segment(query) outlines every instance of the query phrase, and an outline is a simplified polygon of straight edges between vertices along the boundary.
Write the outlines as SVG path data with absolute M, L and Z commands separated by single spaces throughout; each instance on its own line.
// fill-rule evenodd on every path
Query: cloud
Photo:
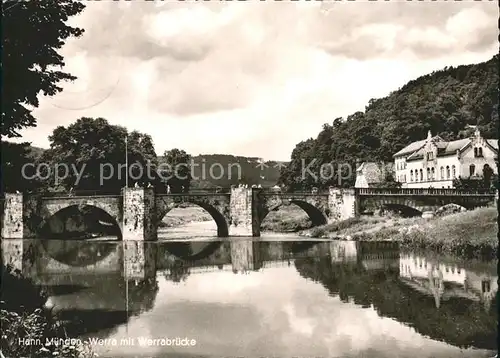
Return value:
M 223 153 L 263 157 L 267 159 L 287 160 L 297 142 L 317 134 L 324 123 L 364 108 L 370 98 L 382 97 L 414 78 L 442 67 L 484 61 L 495 55 L 498 10 L 493 2 L 412 3 L 397 1 L 388 3 L 359 3 L 341 2 L 333 4 L 261 2 L 240 3 L 160 2 L 88 2 L 84 13 L 71 21 L 87 30 L 81 38 L 69 41 L 63 49 L 68 71 L 80 78 L 76 82 L 65 85 L 65 92 L 52 98 L 41 98 L 41 105 L 34 113 L 39 123 L 38 128 L 25 130 L 23 140 L 32 140 L 34 145 L 48 146 L 47 137 L 57 125 L 68 125 L 83 116 L 102 116 L 112 123 L 152 134 L 158 154 L 176 146 L 195 155 L 199 153 Z

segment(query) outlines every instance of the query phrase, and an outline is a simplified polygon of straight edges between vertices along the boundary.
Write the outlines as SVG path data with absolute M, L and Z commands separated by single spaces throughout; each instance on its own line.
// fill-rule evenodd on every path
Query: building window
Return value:
M 444 174 L 444 167 L 440 167 L 440 177 L 442 181 L 445 177 Z
M 414 176 L 413 178 L 414 173 L 413 175 L 413 170 L 411 170 L 410 173 L 410 181 L 413 182 L 414 180 Z
M 452 176 L 454 180 L 456 177 L 456 172 L 455 165 L 453 165 L 452 168 Z
M 431 178 L 430 168 L 427 168 L 427 178 L 426 176 L 428 182 L 429 180 L 430 182 Z
M 420 169 L 420 181 L 423 181 L 423 171 L 424 170 Z
M 474 176 L 475 174 L 475 166 L 476 165 L 472 164 L 469 166 L 470 176 Z
M 490 284 L 490 280 L 484 280 L 481 282 L 482 286 L 482 291 L 483 293 L 488 292 L 490 292 L 491 289 Z
M 428 152 L 427 155 L 427 160 L 430 161 L 434 159 L 433 152 Z
M 434 180 L 435 180 L 435 168 L 433 168 L 435 167 L 431 168 L 431 179 Z
M 448 166 L 446 166 L 446 179 L 450 179 L 450 167 Z

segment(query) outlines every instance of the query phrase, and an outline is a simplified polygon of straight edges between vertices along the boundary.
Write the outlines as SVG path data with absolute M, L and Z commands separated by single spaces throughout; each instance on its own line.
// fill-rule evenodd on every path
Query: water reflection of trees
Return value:
M 453 297 L 443 302 L 438 310 L 435 305 L 434 298 L 414 290 L 403 284 L 399 278 L 399 269 L 390 268 L 370 272 L 357 263 L 344 265 L 334 264 L 327 257 L 318 259 L 307 258 L 298 258 L 295 262 L 296 269 L 302 277 L 321 283 L 332 295 L 339 296 L 343 302 L 352 301 L 364 307 L 369 307 L 373 304 L 379 315 L 393 318 L 398 321 L 414 327 L 420 334 L 461 347 L 467 347 L 471 346 L 484 349 L 496 349 L 497 324 L 496 317 L 496 299 L 486 312 L 480 303 L 457 297 Z
M 63 323 L 69 335 L 76 336 L 83 336 L 93 333 L 97 333 L 103 338 L 113 334 L 118 326 L 127 323 L 130 318 L 153 309 L 159 288 L 156 277 L 152 277 L 141 280 L 132 280 L 125 282 L 122 276 L 117 275 L 103 279 L 89 277 L 85 282 L 80 282 L 85 288 L 70 298 L 74 303 L 72 308 L 63 309 L 57 312 L 57 316 Z M 54 297 L 57 307 L 58 298 Z

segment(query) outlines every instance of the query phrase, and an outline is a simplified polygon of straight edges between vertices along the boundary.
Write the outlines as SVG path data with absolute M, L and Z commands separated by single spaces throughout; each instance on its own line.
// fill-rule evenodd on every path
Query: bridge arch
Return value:
M 215 222 L 217 226 L 217 237 L 229 237 L 229 227 L 227 219 L 223 213 L 223 209 L 216 206 L 208 201 L 202 200 L 191 199 L 178 202 L 164 203 L 166 202 L 157 202 L 157 226 L 159 226 L 164 217 L 172 210 L 179 207 L 184 204 L 192 204 L 202 208 L 210 215 Z M 229 208 L 226 209 L 229 211 Z
M 411 204 L 402 203 L 404 204 L 396 203 L 385 203 L 381 205 L 381 209 L 392 211 L 401 214 L 401 216 L 405 217 L 409 217 L 420 216 L 423 214 L 423 211 Z
M 47 259 L 51 259 L 69 268 L 94 268 L 101 263 L 108 261 L 119 261 L 110 255 L 120 256 L 120 248 L 117 242 L 69 240 L 39 240 L 39 254 Z
M 162 245 L 163 249 L 170 254 L 182 260 L 187 261 L 195 261 L 205 259 L 213 255 L 216 251 L 220 249 L 223 243 L 222 241 L 214 241 L 210 242 L 202 242 L 198 243 L 205 246 L 198 250 L 193 250 L 193 245 L 199 244 L 196 242 L 173 242 Z
M 93 229 L 101 229 L 100 234 L 104 233 L 110 236 L 116 236 L 118 240 L 122 240 L 122 233 L 117 212 L 113 212 L 107 205 L 100 205 L 98 201 L 88 203 L 82 203 L 72 204 L 62 207 L 53 207 L 49 204 L 42 213 L 42 218 L 40 223 L 37 227 L 37 234 L 45 238 L 53 238 L 60 234 L 66 236 L 72 233 L 80 232 L 84 233 L 89 231 L 89 226 Z M 62 226 L 62 233 L 54 233 L 51 229 L 51 224 L 58 226 Z M 67 227 L 71 222 L 76 227 L 80 226 L 80 230 L 68 231 Z M 52 221 L 60 218 L 60 222 Z
M 307 215 L 311 221 L 312 226 L 316 226 L 327 225 L 328 221 L 327 215 L 320 209 L 314 205 L 304 200 L 292 199 L 294 200 L 284 200 L 273 204 L 267 208 L 264 208 L 260 218 L 260 223 L 262 223 L 270 212 L 275 211 L 284 206 L 295 205 L 302 209 Z

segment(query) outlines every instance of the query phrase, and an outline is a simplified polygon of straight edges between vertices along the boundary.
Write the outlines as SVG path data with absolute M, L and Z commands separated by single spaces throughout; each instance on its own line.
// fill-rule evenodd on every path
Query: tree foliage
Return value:
M 60 81 L 72 81 L 77 78 L 56 68 L 65 66 L 63 58 L 58 52 L 68 38 L 81 36 L 85 30 L 79 28 L 66 25 L 68 19 L 82 12 L 85 7 L 82 3 L 74 0 L 62 0 L 54 1 L 33 0 L 29 1 L 2 1 L 2 28 L 3 32 L 2 49 L 2 79 L 3 83 L 2 104 L 1 135 L 9 137 L 20 137 L 19 130 L 25 127 L 36 127 L 36 120 L 30 112 L 39 105 L 38 95 L 42 93 L 47 96 L 53 96 L 63 90 L 59 85 Z
M 28 167 L 24 167 L 36 163 L 37 163 L 39 157 L 33 150 L 29 143 L 22 143 L 18 144 L 9 142 L 1 141 L 1 176 L 1 187 L 2 193 L 20 191 L 28 191 L 37 189 L 42 184 L 37 180 L 29 180 L 30 177 Z M 23 172 L 23 166 L 25 170 Z
M 165 182 L 170 188 L 172 193 L 180 193 L 189 191 L 192 176 L 191 169 L 191 156 L 183 150 L 175 148 L 164 153 L 163 162 L 165 165 L 160 164 L 161 177 L 165 178 Z
M 463 190 L 492 190 L 498 187 L 498 176 L 493 174 L 488 176 L 484 176 L 480 178 L 457 178 L 453 180 L 453 186 L 458 189 Z
M 42 155 L 42 161 L 49 164 L 47 168 L 51 168 L 51 173 L 42 173 L 42 176 L 48 176 L 47 186 L 54 187 L 58 184 L 61 189 L 68 190 L 72 188 L 76 190 L 93 190 L 105 192 L 116 192 L 126 185 L 126 151 L 128 160 L 128 186 L 137 184 L 144 186 L 149 184 L 160 185 L 156 172 L 157 159 L 151 136 L 134 131 L 130 133 L 123 127 L 109 124 L 107 120 L 100 118 L 91 118 L 83 117 L 67 127 L 60 126 L 55 129 L 49 138 L 51 143 L 50 148 Z M 65 178 L 56 183 L 56 164 L 61 168 L 58 175 Z M 69 168 L 67 173 L 65 168 Z
M 333 163 L 335 168 L 341 165 L 347 166 L 356 161 L 385 162 L 393 162 L 392 155 L 414 141 L 425 139 L 428 130 L 446 140 L 453 140 L 467 137 L 471 134 L 468 125 L 477 125 L 485 138 L 497 138 L 498 108 L 499 56 L 495 55 L 490 61 L 478 64 L 446 68 L 421 77 L 408 83 L 400 89 L 383 98 L 370 100 L 364 112 L 357 112 L 345 118 L 337 118 L 330 124 L 325 124 L 317 137 L 298 143 L 291 155 L 291 162 L 281 175 L 280 182 L 293 189 L 303 189 L 315 186 L 324 187 L 331 185 L 342 186 L 354 186 L 355 174 L 339 184 L 338 175 L 329 180 L 316 181 L 313 177 L 302 175 L 303 167 L 315 160 L 312 171 L 318 174 L 322 163 Z

